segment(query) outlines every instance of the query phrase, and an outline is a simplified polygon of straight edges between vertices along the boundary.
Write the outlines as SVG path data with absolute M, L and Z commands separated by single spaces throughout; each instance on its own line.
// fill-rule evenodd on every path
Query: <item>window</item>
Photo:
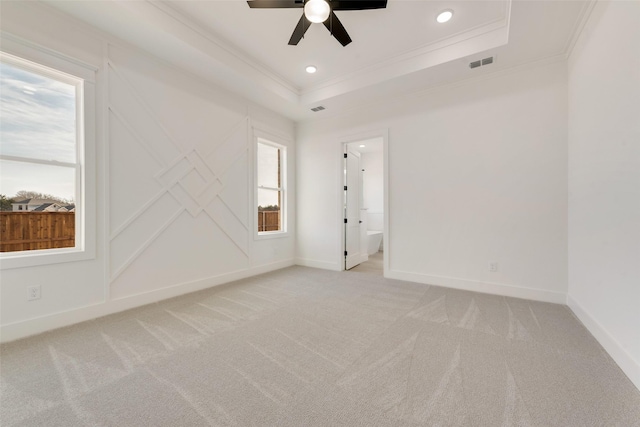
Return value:
M 257 203 L 257 227 L 259 235 L 278 233 L 286 232 L 284 211 L 285 197 L 284 183 L 286 151 L 285 147 L 258 137 L 256 149 Z
M 0 216 L 0 263 L 3 268 L 21 267 L 90 258 L 94 256 L 95 232 L 95 194 L 88 194 L 86 189 L 94 187 L 93 173 L 94 153 L 93 142 L 95 89 L 94 85 L 95 69 L 42 48 L 3 39 L 3 50 L 0 54 L 0 195 L 3 201 Z

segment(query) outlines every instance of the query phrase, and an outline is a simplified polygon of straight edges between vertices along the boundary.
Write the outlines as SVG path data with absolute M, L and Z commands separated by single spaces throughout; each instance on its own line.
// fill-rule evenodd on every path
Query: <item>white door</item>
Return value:
M 345 269 L 350 269 L 361 262 L 360 231 L 360 153 L 347 148 L 345 163 L 345 195 L 344 199 L 345 203 L 344 211 L 345 227 Z

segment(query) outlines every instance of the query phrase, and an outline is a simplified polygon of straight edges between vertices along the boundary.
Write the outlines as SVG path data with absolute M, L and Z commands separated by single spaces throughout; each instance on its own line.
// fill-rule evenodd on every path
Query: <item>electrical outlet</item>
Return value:
M 32 286 L 27 288 L 27 300 L 29 301 L 36 300 L 41 298 L 41 287 L 42 286 L 38 285 L 36 286 Z
M 498 262 L 492 261 L 494 262 L 489 262 L 489 272 L 497 272 L 498 270 Z

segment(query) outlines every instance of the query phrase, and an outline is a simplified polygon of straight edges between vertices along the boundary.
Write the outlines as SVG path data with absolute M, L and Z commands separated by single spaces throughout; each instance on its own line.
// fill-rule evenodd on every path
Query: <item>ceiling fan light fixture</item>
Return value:
M 447 22 L 452 18 L 454 13 L 453 10 L 448 9 L 441 12 L 437 15 L 436 20 L 439 23 L 443 23 Z
M 310 22 L 315 23 L 321 23 L 327 20 L 330 14 L 331 9 L 328 3 L 324 0 L 308 0 L 304 7 L 304 15 Z
M 317 71 L 317 67 L 313 65 L 308 65 L 305 69 L 306 72 L 310 74 L 312 74 L 316 72 Z

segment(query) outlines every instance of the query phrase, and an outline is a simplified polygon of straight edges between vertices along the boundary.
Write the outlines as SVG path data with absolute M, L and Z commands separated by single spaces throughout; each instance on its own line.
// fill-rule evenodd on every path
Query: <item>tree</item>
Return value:
M 14 202 L 14 198 L 8 198 L 4 195 L 0 193 L 0 211 L 11 211 L 12 209 L 12 203 Z
M 280 207 L 276 205 L 269 205 L 267 206 L 258 206 L 258 211 L 279 211 L 280 209 Z
M 43 199 L 48 200 L 59 203 L 64 205 L 73 203 L 73 200 L 61 198 L 53 195 L 47 194 L 42 193 L 34 191 L 21 190 L 18 191 L 13 199 L 15 200 L 28 199 Z

